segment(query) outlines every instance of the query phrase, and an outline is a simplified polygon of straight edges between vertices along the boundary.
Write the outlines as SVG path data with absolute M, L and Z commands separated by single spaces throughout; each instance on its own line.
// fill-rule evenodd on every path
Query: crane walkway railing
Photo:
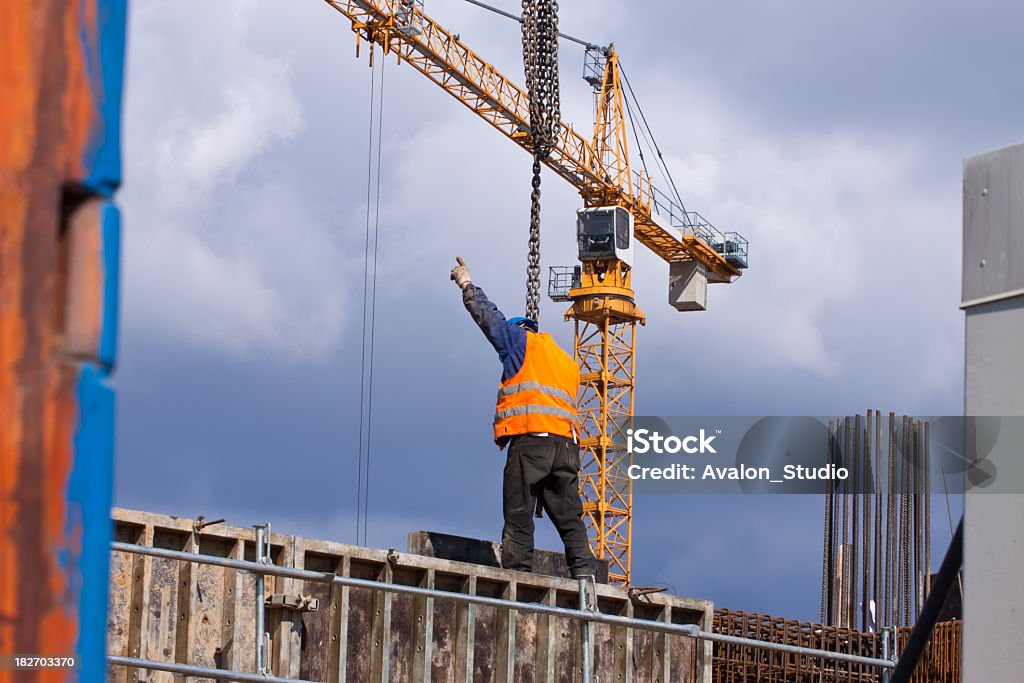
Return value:
M 216 566 L 249 572 L 258 576 L 274 576 L 441 600 L 445 600 L 521 612 L 553 616 L 579 621 L 583 624 L 596 623 L 723 643 L 746 645 L 768 650 L 874 667 L 886 672 L 894 668 L 894 661 L 793 645 L 763 641 L 702 630 L 698 625 L 678 624 L 607 614 L 589 609 L 579 609 L 479 595 L 474 595 L 418 586 L 403 585 L 309 570 L 275 566 L 266 562 L 256 562 L 113 541 L 110 549 L 114 551 Z M 273 683 L 315 683 L 296 679 L 273 677 L 264 669 L 264 673 L 249 673 L 200 667 L 184 664 L 115 656 L 107 658 L 111 664 L 166 671 L 179 674 L 223 680 L 262 681 Z M 588 629 L 584 628 L 580 633 L 586 639 Z M 584 587 L 581 579 L 581 604 Z

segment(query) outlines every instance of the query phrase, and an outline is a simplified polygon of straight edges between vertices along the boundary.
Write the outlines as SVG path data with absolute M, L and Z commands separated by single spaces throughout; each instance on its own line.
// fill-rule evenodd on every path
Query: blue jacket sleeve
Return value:
M 488 300 L 482 289 L 470 283 L 463 291 L 463 302 L 471 316 L 498 354 L 503 366 L 503 379 L 507 379 L 518 373 L 522 366 L 525 357 L 526 343 L 526 331 L 517 326 L 510 324 L 494 304 Z

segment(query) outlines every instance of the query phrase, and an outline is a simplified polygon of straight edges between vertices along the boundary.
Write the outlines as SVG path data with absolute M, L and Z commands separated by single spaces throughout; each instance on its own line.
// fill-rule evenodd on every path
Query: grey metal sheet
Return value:
M 966 302 L 1024 289 L 1024 143 L 968 158 L 964 165 L 964 208 L 962 301 Z
M 1024 415 L 1024 296 L 1017 294 L 1024 286 L 1024 144 L 968 158 L 964 166 L 964 200 L 963 301 L 968 303 L 989 298 L 994 300 L 966 308 L 965 371 L 965 412 L 970 415 Z M 1024 560 L 1024 495 L 978 493 L 965 496 L 964 664 L 963 679 L 966 683 L 1017 680 L 1024 669 L 1024 650 L 1021 646 L 1021 635 L 1024 631 L 1024 586 L 1019 579 Z M 1020 469 L 1024 463 L 1015 453 L 995 463 L 999 478 L 1007 478 L 1011 469 Z

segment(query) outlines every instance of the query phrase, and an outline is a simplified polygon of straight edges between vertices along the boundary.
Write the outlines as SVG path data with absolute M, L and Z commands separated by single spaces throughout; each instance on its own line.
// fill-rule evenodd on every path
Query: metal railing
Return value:
M 581 277 L 581 270 L 580 266 L 549 266 L 548 291 L 548 295 L 553 301 L 560 302 L 566 302 L 571 300 L 569 293 L 571 289 L 580 287 L 582 282 Z
M 427 598 L 459 602 L 507 610 L 579 620 L 582 626 L 596 623 L 715 642 L 752 646 L 767 650 L 874 667 L 886 672 L 895 666 L 895 661 L 786 644 L 760 641 L 753 639 L 706 631 L 695 625 L 661 622 L 603 613 L 589 608 L 585 580 L 580 581 L 581 608 L 577 609 L 471 594 L 343 576 L 332 573 L 282 567 L 269 564 L 269 557 L 258 557 L 261 561 L 255 562 L 113 541 L 111 551 L 217 566 L 249 572 L 259 577 L 272 576 Z M 256 674 L 235 671 L 200 667 L 184 664 L 109 655 L 108 663 L 221 680 L 254 681 L 269 681 L 273 683 L 315 683 L 310 681 L 274 677 L 270 675 L 261 653 L 257 663 L 259 667 Z M 581 638 L 589 638 L 589 628 L 580 628 Z M 264 643 L 265 633 L 257 632 L 259 644 Z M 266 531 L 265 527 L 258 527 L 257 532 Z
M 124 656 L 108 655 L 107 660 L 108 664 L 159 671 L 163 671 L 183 676 L 235 681 L 246 683 L 318 683 L 313 681 L 278 677 L 267 674 L 253 673 L 211 668 L 178 663 L 144 659 Z
M 634 170 L 634 180 L 641 196 L 650 201 L 652 211 L 686 236 L 697 237 L 735 266 L 742 268 L 748 268 L 749 242 L 735 231 L 723 232 L 717 228 L 707 219 L 696 211 L 688 211 L 672 198 L 653 185 L 650 180 Z

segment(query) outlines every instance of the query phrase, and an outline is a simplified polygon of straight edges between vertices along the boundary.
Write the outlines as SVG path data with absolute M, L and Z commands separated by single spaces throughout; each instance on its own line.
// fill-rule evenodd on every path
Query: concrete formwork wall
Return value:
M 267 609 L 273 674 L 315 681 L 581 681 L 578 623 L 567 619 L 269 576 L 265 593 L 317 597 L 318 611 Z M 117 552 L 112 555 L 108 641 L 109 653 L 250 672 L 255 670 L 255 577 L 247 572 Z M 382 581 L 569 607 L 578 606 L 577 583 L 573 581 L 275 533 L 270 538 L 274 564 Z M 592 625 L 593 659 L 598 681 L 673 681 L 711 683 L 711 645 L 702 641 L 603 625 Z M 255 559 L 253 529 L 220 525 L 193 532 L 193 520 L 114 509 L 116 541 L 250 560 Z M 598 585 L 598 606 L 601 612 L 712 628 L 712 603 L 660 593 L 633 600 L 624 589 Z M 172 674 L 111 666 L 109 680 L 126 683 L 140 680 L 171 683 Z

